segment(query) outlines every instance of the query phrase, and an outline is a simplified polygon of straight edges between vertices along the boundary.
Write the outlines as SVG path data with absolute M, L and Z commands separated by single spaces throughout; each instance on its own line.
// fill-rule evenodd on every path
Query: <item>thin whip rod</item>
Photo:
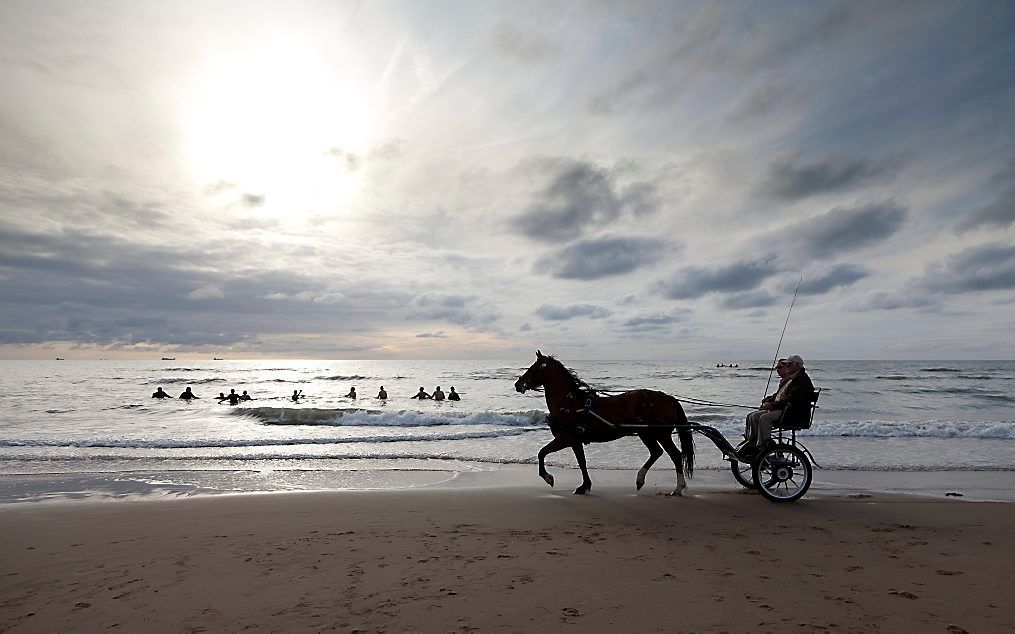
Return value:
M 763 397 L 767 395 L 774 369 L 779 357 L 779 353 L 788 324 L 790 317 L 804 275 L 801 275 L 795 290 L 780 337 L 776 352 L 774 357 Z

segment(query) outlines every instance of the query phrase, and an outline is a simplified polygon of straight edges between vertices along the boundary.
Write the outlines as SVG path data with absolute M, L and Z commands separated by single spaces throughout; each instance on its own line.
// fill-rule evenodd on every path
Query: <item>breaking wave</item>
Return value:
M 256 407 L 230 410 L 232 414 L 251 417 L 266 425 L 370 426 L 391 427 L 409 427 L 461 425 L 492 425 L 514 427 L 542 426 L 546 415 L 541 411 L 535 410 L 509 413 L 487 412 L 457 413 L 402 410 L 392 412 L 351 408 L 302 408 Z

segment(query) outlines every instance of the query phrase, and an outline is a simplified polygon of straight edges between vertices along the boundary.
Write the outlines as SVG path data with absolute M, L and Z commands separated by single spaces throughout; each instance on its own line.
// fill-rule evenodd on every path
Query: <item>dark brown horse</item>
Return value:
M 690 478 L 693 471 L 694 450 L 692 434 L 688 429 L 675 427 L 688 422 L 679 402 L 671 396 L 659 391 L 639 389 L 612 396 L 600 396 L 556 359 L 536 351 L 536 361 L 515 383 L 516 391 L 521 392 L 542 387 L 549 412 L 547 421 L 554 438 L 538 452 L 539 474 L 551 487 L 555 482 L 544 466 L 544 456 L 568 447 L 572 448 L 583 477 L 582 483 L 573 493 L 586 494 L 592 485 L 587 469 L 583 443 L 612 441 L 627 436 L 637 435 L 650 451 L 650 457 L 637 474 L 636 485 L 640 491 L 649 469 L 665 450 L 674 463 L 677 484 L 671 495 L 679 496 L 687 488 L 685 477 Z M 673 443 L 672 434 L 676 428 L 680 441 L 680 449 Z

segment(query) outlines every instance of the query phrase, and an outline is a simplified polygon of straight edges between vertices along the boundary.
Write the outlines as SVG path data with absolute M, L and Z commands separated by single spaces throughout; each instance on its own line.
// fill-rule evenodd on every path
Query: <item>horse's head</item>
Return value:
M 518 392 L 523 393 L 527 390 L 542 387 L 545 383 L 545 372 L 547 365 L 548 357 L 543 356 L 539 350 L 536 351 L 536 360 L 519 378 L 515 384 L 515 388 Z

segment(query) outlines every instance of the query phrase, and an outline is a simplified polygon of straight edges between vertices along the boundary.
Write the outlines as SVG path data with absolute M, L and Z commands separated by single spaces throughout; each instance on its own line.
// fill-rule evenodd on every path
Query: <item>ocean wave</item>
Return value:
M 187 372 L 208 371 L 213 372 L 219 370 L 216 368 L 198 368 L 176 367 L 169 367 L 163 368 L 158 371 L 171 372 Z
M 174 384 L 186 384 L 191 385 L 215 383 L 222 383 L 227 382 L 227 379 L 220 377 L 206 377 L 200 378 L 178 377 L 168 377 L 170 378 L 152 379 L 147 381 L 147 385 Z
M 871 420 L 872 421 L 817 421 L 812 428 L 802 433 L 811 436 L 870 437 L 914 437 L 937 438 L 969 438 L 1015 440 L 1015 421 L 990 422 L 942 421 L 908 421 L 904 422 Z
M 798 432 L 802 436 L 869 438 L 911 437 L 948 439 L 952 438 L 1006 440 L 1015 440 L 1015 421 L 903 421 L 871 420 L 862 421 L 850 420 L 816 420 L 810 429 Z M 709 423 L 730 439 L 740 438 L 744 429 L 743 417 L 733 420 L 714 420 Z M 696 422 L 703 417 L 693 416 Z
M 964 396 L 968 396 L 1005 403 L 1010 402 L 1015 404 L 1015 395 L 1005 394 L 983 388 L 970 386 L 966 387 L 959 386 L 947 387 L 942 386 L 938 387 L 922 387 L 903 390 L 908 393 L 919 394 L 946 394 Z
M 538 410 L 504 413 L 486 411 L 470 413 L 402 410 L 393 412 L 350 408 L 299 408 L 255 407 L 230 410 L 231 414 L 249 416 L 266 425 L 296 425 L 410 427 L 460 425 L 495 425 L 512 427 L 542 425 L 546 414 Z
M 942 367 L 930 367 L 928 368 L 922 368 L 919 370 L 923 372 L 938 373 L 956 373 L 962 371 L 956 368 Z
M 513 436 L 544 430 L 541 428 L 504 429 L 487 431 L 451 432 L 439 434 L 405 434 L 390 436 L 299 438 L 281 439 L 216 439 L 200 440 L 166 439 L 162 440 L 105 438 L 87 439 L 12 439 L 0 440 L 0 447 L 46 447 L 134 449 L 191 449 L 249 447 L 277 447 L 281 446 L 380 443 L 409 442 L 423 442 L 469 440 Z
M 521 376 L 526 370 L 526 368 L 507 368 L 498 370 L 486 372 L 472 372 L 467 375 L 470 380 L 514 380 Z
M 325 375 L 313 377 L 318 380 L 341 381 L 358 381 L 371 379 L 372 377 L 360 375 L 335 375 L 329 376 Z

